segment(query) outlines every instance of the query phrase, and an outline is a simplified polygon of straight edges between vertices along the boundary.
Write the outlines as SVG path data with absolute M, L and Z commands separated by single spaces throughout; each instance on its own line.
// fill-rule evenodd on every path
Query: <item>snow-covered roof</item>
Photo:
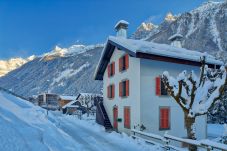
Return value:
M 182 38 L 184 37 L 180 34 L 175 34 L 171 36 L 167 39 L 170 41 L 171 41 L 177 38 Z
M 119 20 L 115 26 L 115 29 L 119 28 L 118 27 L 118 26 L 123 25 L 128 26 L 130 24 L 128 22 L 124 20 L 120 20 L 120 22 Z
M 79 94 L 76 99 L 76 100 L 81 96 L 97 96 L 102 97 L 102 95 L 101 94 L 91 93 L 79 93 Z
M 72 101 L 68 103 L 62 107 L 64 109 L 68 107 L 80 107 L 76 105 L 72 105 L 77 101 L 75 100 L 73 101 Z
M 63 100 L 76 100 L 77 97 L 76 96 L 72 96 L 60 95 L 60 98 Z
M 133 57 L 141 57 L 137 54 L 141 53 L 169 58 L 173 58 L 179 60 L 188 61 L 193 62 L 200 63 L 201 59 L 205 54 L 206 58 L 206 63 L 212 65 L 223 65 L 223 62 L 220 61 L 215 59 L 216 58 L 212 56 L 205 53 L 203 53 L 196 51 L 188 50 L 184 48 L 178 48 L 170 45 L 164 44 L 159 44 L 157 43 L 140 40 L 129 39 L 118 37 L 110 36 L 108 39 L 106 44 L 103 50 L 102 54 L 95 72 L 95 79 L 98 80 L 102 80 L 102 77 L 106 67 L 113 52 L 115 47 L 119 48 L 120 50 L 124 51 Z

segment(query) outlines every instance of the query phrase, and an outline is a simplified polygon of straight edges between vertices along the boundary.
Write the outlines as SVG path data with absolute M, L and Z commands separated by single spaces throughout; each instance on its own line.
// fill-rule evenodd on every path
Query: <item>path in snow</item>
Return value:
M 84 151 L 125 151 L 129 150 L 131 151 L 135 151 L 148 150 L 146 151 L 153 150 L 158 150 L 160 149 L 156 146 L 147 145 L 143 144 L 142 145 L 138 145 L 135 140 L 132 139 L 125 135 L 121 135 L 114 132 L 112 133 L 108 133 L 100 126 L 91 122 L 80 120 L 79 121 L 76 117 L 70 116 L 64 116 L 58 115 L 58 122 L 61 123 L 59 126 L 62 130 L 73 138 L 76 142 L 80 143 L 82 147 L 81 150 Z

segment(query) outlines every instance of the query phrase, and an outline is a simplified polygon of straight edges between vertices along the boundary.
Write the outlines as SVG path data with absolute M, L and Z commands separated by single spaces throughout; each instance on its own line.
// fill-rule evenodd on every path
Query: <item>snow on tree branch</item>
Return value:
M 163 72 L 162 79 L 167 91 L 175 100 L 181 107 L 190 117 L 194 117 L 205 114 L 207 113 L 209 108 L 215 103 L 215 101 L 219 100 L 224 91 L 224 85 L 227 84 L 226 71 L 225 67 L 223 66 L 219 69 L 214 69 L 208 68 L 208 67 L 205 63 L 205 58 L 204 56 L 201 60 L 202 66 L 200 69 L 200 77 L 198 78 L 192 70 L 190 74 L 189 73 L 188 75 L 186 71 L 181 72 L 178 76 L 177 78 L 171 77 L 167 71 Z

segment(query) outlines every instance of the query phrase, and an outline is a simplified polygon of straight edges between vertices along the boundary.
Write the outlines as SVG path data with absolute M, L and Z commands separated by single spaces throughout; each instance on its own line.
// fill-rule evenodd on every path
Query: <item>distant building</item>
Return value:
M 60 95 L 59 98 L 59 103 L 58 101 L 59 105 L 59 108 L 62 109 L 62 107 L 69 103 L 69 102 L 74 101 L 76 100 L 76 96 L 70 96 Z
M 98 102 L 103 100 L 103 98 L 101 94 L 87 93 L 80 93 L 76 98 L 75 100 L 68 103 L 63 106 L 62 109 L 63 113 L 70 114 L 71 114 L 76 111 L 79 110 L 81 110 L 83 114 L 86 112 L 91 112 L 91 111 L 95 112 L 96 108 L 96 106 Z
M 37 99 L 38 105 L 44 108 L 52 110 L 56 110 L 59 109 L 59 105 L 58 103 L 59 99 L 59 95 L 50 93 L 44 93 L 39 95 L 38 95 Z

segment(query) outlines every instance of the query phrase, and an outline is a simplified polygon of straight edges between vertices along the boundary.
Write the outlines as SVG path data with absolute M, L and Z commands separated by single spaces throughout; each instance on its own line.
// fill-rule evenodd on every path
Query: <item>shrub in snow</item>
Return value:
M 205 56 L 201 59 L 202 67 L 201 65 L 200 77 L 196 76 L 192 70 L 189 74 L 185 71 L 179 74 L 178 78 L 171 77 L 167 71 L 163 72 L 162 79 L 164 84 L 167 91 L 181 107 L 184 113 L 186 129 L 187 129 L 187 137 L 194 140 L 196 139 L 195 130 L 195 120 L 197 116 L 205 115 L 208 111 L 214 104 L 217 101 L 221 98 L 224 93 L 224 86 L 227 84 L 226 71 L 225 67 L 222 66 L 220 69 L 210 69 L 205 63 Z M 189 146 L 189 150 L 193 150 L 193 151 L 197 150 L 196 146 Z

